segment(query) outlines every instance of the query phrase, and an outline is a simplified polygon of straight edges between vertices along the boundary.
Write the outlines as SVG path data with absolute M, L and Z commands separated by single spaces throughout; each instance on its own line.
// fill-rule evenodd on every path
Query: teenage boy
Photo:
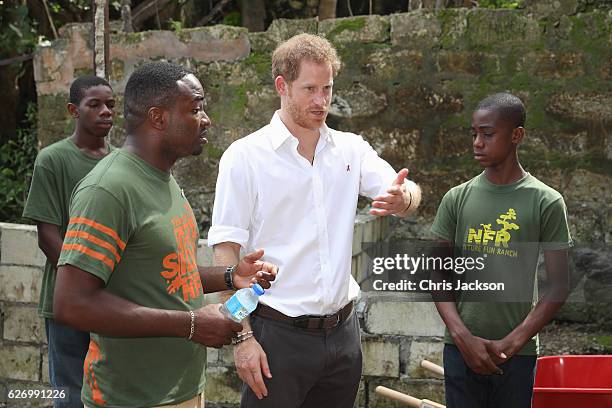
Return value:
M 525 107 L 518 97 L 505 93 L 499 93 L 481 100 L 472 116 L 473 157 L 484 167 L 484 172 L 467 182 L 453 188 L 443 197 L 431 231 L 454 249 L 468 247 L 485 253 L 485 272 L 501 276 L 512 286 L 512 280 L 525 279 L 530 290 L 527 296 L 513 302 L 467 301 L 466 292 L 455 292 L 454 301 L 436 301 L 436 306 L 446 326 L 444 357 L 446 404 L 448 408 L 477 408 L 481 407 L 516 408 L 530 407 L 537 354 L 537 333 L 549 322 L 565 301 L 568 293 L 568 249 L 572 244 L 567 221 L 566 208 L 561 195 L 525 171 L 518 160 L 517 148 L 525 136 Z M 539 247 L 544 250 L 549 289 L 534 306 L 531 300 L 534 293 Z
M 48 341 L 49 371 L 50 380 L 53 387 L 68 387 L 69 402 L 54 400 L 55 407 L 82 407 L 80 396 L 83 374 L 83 364 L 89 343 L 89 333 L 73 329 L 56 322 L 53 315 L 53 297 L 56 275 L 56 267 L 68 222 L 70 196 L 76 184 L 104 157 L 113 149 L 104 141 L 113 124 L 115 101 L 111 87 L 107 81 L 95 76 L 89 75 L 79 77 L 71 84 L 69 101 L 67 108 L 75 122 L 75 129 L 72 135 L 41 150 L 35 161 L 31 185 L 23 216 L 36 221 L 37 225 L 39 246 L 47 258 L 45 265 L 38 309 L 39 314 L 45 319 L 45 327 Z

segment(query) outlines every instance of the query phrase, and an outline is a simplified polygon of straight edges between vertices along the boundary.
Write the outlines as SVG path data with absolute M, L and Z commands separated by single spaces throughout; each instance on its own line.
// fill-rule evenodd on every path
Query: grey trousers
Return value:
M 268 396 L 259 401 L 248 385 L 243 384 L 241 408 L 349 408 L 353 407 L 361 376 L 362 358 L 358 320 L 354 311 L 347 319 L 335 328 L 318 330 L 297 328 L 288 323 L 257 316 L 250 317 L 254 335 L 267 355 L 272 379 L 264 379 L 268 392 Z

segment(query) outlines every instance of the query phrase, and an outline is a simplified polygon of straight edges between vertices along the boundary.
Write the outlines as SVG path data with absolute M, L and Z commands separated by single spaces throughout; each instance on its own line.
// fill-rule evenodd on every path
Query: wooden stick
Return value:
M 413 397 L 391 389 L 387 388 L 383 386 L 377 386 L 374 391 L 378 394 L 402 403 L 410 407 L 417 408 L 421 408 L 421 400 Z
M 214 19 L 219 12 L 220 12 L 227 3 L 229 3 L 229 0 L 220 0 L 210 12 L 209 14 L 205 16 L 197 22 L 196 26 L 204 26 Z
M 445 406 L 435 402 L 425 399 L 421 400 L 406 394 L 387 388 L 383 386 L 377 386 L 375 390 L 376 393 L 391 399 L 402 403 L 410 407 L 417 408 L 446 408 Z
M 445 408 L 447 407 L 443 405 L 423 398 L 421 408 Z
M 26 54 L 9 58 L 0 60 L 0 66 L 9 65 L 16 62 L 21 62 L 29 60 L 33 58 L 33 54 L 31 52 L 30 54 Z
M 421 367 L 432 372 L 441 376 L 444 376 L 444 368 L 434 363 L 427 360 L 422 360 L 421 363 Z
M 58 38 L 58 34 L 56 29 L 51 15 L 46 0 L 42 0 L 42 1 L 47 18 L 54 36 L 54 40 Z

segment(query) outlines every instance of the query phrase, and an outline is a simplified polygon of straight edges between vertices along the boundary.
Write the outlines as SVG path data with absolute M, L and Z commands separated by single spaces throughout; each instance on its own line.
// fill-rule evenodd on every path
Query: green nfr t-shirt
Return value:
M 108 292 L 143 306 L 169 310 L 192 310 L 204 306 L 203 290 L 197 266 L 196 253 L 199 234 L 193 211 L 172 175 L 153 167 L 137 156 L 123 150 L 116 150 L 99 163 L 75 188 L 70 207 L 70 220 L 58 265 L 73 265 L 102 279 Z M 184 338 L 118 338 L 92 333 L 89 349 L 84 365 L 83 400 L 90 407 L 145 407 L 180 403 L 204 391 L 206 348 Z
M 101 158 L 90 156 L 79 149 L 69 137 L 51 145 L 41 150 L 35 161 L 30 189 L 22 217 L 59 226 L 61 236 L 64 236 L 68 223 L 68 215 L 70 199 L 73 190 L 77 183 L 94 168 Z M 38 307 L 39 314 L 46 318 L 53 318 L 53 295 L 55 283 L 56 271 L 55 267 L 47 260 L 45 264 L 43 278 Z
M 485 270 L 464 272 L 473 276 L 505 282 L 505 289 L 485 301 L 474 301 L 462 292 L 456 292 L 456 301 L 458 312 L 471 333 L 480 337 L 493 340 L 502 339 L 523 321 L 532 308 L 537 298 L 536 273 L 540 248 L 550 250 L 569 248 L 572 244 L 567 221 L 566 209 L 562 196 L 556 191 L 529 174 L 517 182 L 507 185 L 496 185 L 487 180 L 483 173 L 467 182 L 453 188 L 443 197 L 431 229 L 434 234 L 453 243 L 454 247 L 471 255 L 483 257 Z M 537 335 L 518 353 L 525 355 L 537 354 Z M 444 342 L 453 343 L 447 329 Z M 504 296 L 513 300 L 504 302 Z

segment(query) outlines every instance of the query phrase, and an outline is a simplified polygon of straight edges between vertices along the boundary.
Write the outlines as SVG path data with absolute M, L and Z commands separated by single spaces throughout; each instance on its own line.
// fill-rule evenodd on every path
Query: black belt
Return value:
M 353 309 L 353 302 L 351 301 L 339 311 L 333 314 L 327 315 L 305 315 L 294 317 L 290 317 L 266 305 L 260 303 L 253 313 L 254 315 L 279 321 L 291 323 L 295 327 L 307 329 L 330 329 L 337 326 L 349 317 Z

